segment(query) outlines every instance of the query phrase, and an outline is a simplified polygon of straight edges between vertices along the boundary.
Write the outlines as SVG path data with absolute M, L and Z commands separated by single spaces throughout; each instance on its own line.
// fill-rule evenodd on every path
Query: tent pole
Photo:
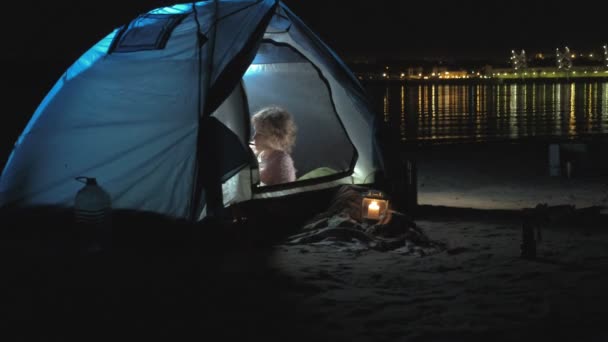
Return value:
M 197 219 L 197 215 L 203 207 L 203 191 L 206 208 L 206 217 L 210 219 L 221 219 L 223 212 L 223 195 L 219 171 L 217 167 L 220 153 L 216 143 L 218 139 L 214 136 L 203 136 L 214 132 L 206 128 L 210 125 L 211 113 L 205 111 L 208 93 L 211 83 L 211 74 L 213 70 L 213 57 L 215 48 L 219 5 L 218 0 L 214 0 L 214 18 L 210 33 L 207 41 L 200 29 L 196 8 L 196 1 L 192 4 L 194 14 L 198 29 L 197 37 L 198 51 L 198 105 L 197 110 L 199 121 L 198 130 L 196 162 L 194 177 L 194 189 L 191 199 L 191 205 L 190 220 L 194 223 Z M 204 174 L 200 164 L 203 157 L 213 162 L 206 164 Z M 207 60 L 203 60 L 203 48 L 206 44 L 209 52 Z M 211 141 L 213 148 L 204 148 L 203 143 L 208 145 Z M 204 149 L 205 155 L 201 155 Z
M 209 178 L 205 185 L 205 191 L 207 215 L 210 219 L 216 220 L 220 220 L 224 217 L 223 196 L 221 177 L 219 170 L 220 148 L 218 142 L 220 138 L 213 135 L 213 147 L 208 149 L 212 161 L 212 165 L 207 165 L 204 167 L 212 167 Z M 199 111 L 203 116 L 202 124 L 207 124 L 210 118 L 212 113 L 205 110 L 207 107 L 207 95 L 211 85 L 211 77 L 213 68 L 214 56 L 218 25 L 218 17 L 219 7 L 218 0 L 214 0 L 214 10 L 213 31 L 209 43 L 210 52 L 207 64 L 207 69 L 204 87 L 205 96 L 203 104 Z

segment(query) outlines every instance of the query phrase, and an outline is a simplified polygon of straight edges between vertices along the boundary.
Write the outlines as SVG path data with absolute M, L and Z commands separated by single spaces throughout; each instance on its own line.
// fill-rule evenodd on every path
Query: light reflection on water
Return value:
M 383 114 L 385 124 L 398 133 L 402 141 L 435 141 L 439 142 L 455 140 L 480 141 L 497 140 L 516 140 L 533 138 L 564 139 L 577 139 L 608 134 L 608 82 L 573 83 L 472 84 L 404 84 L 396 83 L 367 85 L 371 97 L 377 104 L 375 109 Z

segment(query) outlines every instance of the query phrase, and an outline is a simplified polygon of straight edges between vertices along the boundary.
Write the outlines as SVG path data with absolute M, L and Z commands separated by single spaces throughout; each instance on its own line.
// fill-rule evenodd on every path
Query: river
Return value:
M 575 141 L 593 139 L 602 139 L 608 137 L 608 82 L 546 82 L 498 84 L 484 83 L 451 84 L 447 83 L 429 83 L 381 82 L 364 84 L 372 101 L 374 110 L 381 115 L 386 126 L 404 142 L 444 143 L 449 142 L 457 142 L 518 141 L 536 139 L 547 141 Z

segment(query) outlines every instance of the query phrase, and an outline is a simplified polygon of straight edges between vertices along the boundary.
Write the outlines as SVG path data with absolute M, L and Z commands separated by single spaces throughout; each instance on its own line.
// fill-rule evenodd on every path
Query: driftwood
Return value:
M 303 226 L 300 233 L 290 236 L 287 240 L 287 244 L 304 244 L 325 241 L 358 242 L 366 245 L 372 249 L 383 251 L 392 250 L 409 245 L 413 245 L 426 248 L 431 247 L 441 247 L 441 245 L 430 240 L 418 226 L 405 214 L 390 210 L 383 220 L 378 222 L 371 222 L 363 220 L 361 216 L 361 208 L 363 197 L 369 188 L 349 185 L 338 189 L 332 199 L 327 210 L 315 216 Z

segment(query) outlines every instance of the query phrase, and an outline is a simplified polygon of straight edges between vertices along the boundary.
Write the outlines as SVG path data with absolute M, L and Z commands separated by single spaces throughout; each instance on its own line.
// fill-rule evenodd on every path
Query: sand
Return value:
M 464 341 L 488 339 L 501 341 L 544 340 L 604 340 L 608 335 L 602 324 L 607 311 L 608 295 L 605 290 L 608 280 L 607 233 L 599 230 L 581 230 L 576 227 L 545 228 L 537 260 L 525 260 L 520 257 L 521 228 L 519 223 L 502 220 L 466 220 L 445 218 L 439 221 L 421 220 L 417 223 L 432 239 L 447 243 L 448 250 L 428 255 L 401 255 L 397 252 L 345 251 L 335 247 L 321 245 L 277 248 L 273 260 L 281 273 L 285 274 L 315 290 L 302 293 L 293 292 L 312 312 L 323 313 L 325 340 L 400 341 Z
M 3 330 L 15 340 L 183 340 L 244 341 L 248 340 L 289 341 L 608 341 L 605 323 L 608 306 L 608 220 L 601 213 L 607 197 L 607 177 L 601 172 L 581 172 L 574 178 L 548 177 L 543 149 L 503 147 L 498 155 L 486 147 L 425 150 L 418 160 L 419 211 L 411 214 L 415 223 L 432 240 L 442 244 L 443 248 L 402 248 L 381 252 L 357 242 L 325 241 L 294 246 L 279 242 L 271 246 L 243 243 L 236 245 L 209 237 L 203 229 L 193 237 L 184 232 L 182 238 L 163 239 L 162 234 L 153 239 L 121 241 L 111 254 L 74 257 L 45 255 L 30 241 L 3 241 L 3 251 L 29 250 L 18 256 L 3 256 L 5 266 Z M 536 259 L 521 258 L 522 210 L 540 203 L 556 208 L 543 226 Z
M 359 244 L 320 243 L 298 246 L 280 245 L 269 258 L 275 270 L 299 285 L 286 292 L 299 303 L 293 309 L 306 312 L 315 332 L 309 337 L 329 341 L 529 341 L 607 341 L 608 332 L 603 323 L 608 312 L 608 220 L 600 214 L 608 195 L 607 177 L 600 172 L 580 172 L 577 177 L 549 177 L 545 149 L 526 146 L 501 146 L 499 157 L 492 157 L 494 146 L 480 146 L 464 149 L 456 147 L 430 150 L 419 157 L 419 202 L 422 207 L 415 222 L 432 240 L 445 243 L 443 250 L 377 252 Z M 539 202 L 556 209 L 541 229 L 542 235 L 535 260 L 521 258 L 522 229 L 521 209 L 535 207 Z M 564 211 L 564 206 L 572 207 L 574 211 Z
M 549 161 L 548 144 L 490 144 L 430 147 L 419 153 L 418 171 L 419 191 L 419 204 L 465 208 L 518 210 L 535 206 L 539 203 L 546 203 L 550 205 L 573 205 L 578 208 L 593 207 L 603 207 L 608 205 L 608 169 L 604 160 L 604 146 L 599 144 L 590 151 L 588 156 L 577 154 L 567 155 L 568 151 L 562 150 L 561 177 L 549 177 Z M 566 163 L 570 158 L 572 167 L 571 178 L 566 176 Z

